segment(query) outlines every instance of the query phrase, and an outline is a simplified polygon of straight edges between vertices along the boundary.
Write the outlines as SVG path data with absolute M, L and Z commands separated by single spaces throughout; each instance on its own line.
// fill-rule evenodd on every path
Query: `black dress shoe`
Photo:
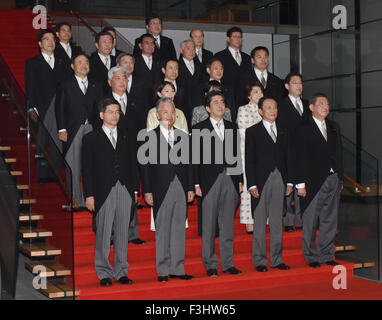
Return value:
M 256 267 L 256 270 L 259 272 L 267 272 L 268 271 L 267 267 L 263 265 L 260 265 Z
M 284 229 L 285 232 L 294 232 L 294 230 L 293 226 L 285 226 Z
M 122 284 L 127 285 L 134 283 L 132 282 L 134 281 L 130 279 L 125 276 L 124 276 L 119 279 L 117 281 Z
M 132 243 L 138 245 L 142 245 L 146 243 L 147 242 L 138 238 L 137 238 L 135 239 L 134 239 L 127 242 Z
M 333 260 L 329 261 L 327 261 L 326 264 L 330 266 L 335 266 L 340 264 Z
M 161 282 L 168 282 L 168 276 L 158 276 L 158 281 Z
M 316 268 L 320 267 L 320 263 L 316 262 L 313 262 L 308 265 L 311 267 Z
M 183 275 L 169 275 L 170 278 L 172 278 L 184 280 L 189 280 L 194 279 L 194 276 L 185 274 Z
M 217 269 L 208 269 L 207 271 L 207 275 L 210 277 L 216 277 L 218 276 Z
M 296 230 L 301 230 L 304 228 L 301 226 L 295 226 L 295 230 L 298 231 Z
M 248 235 L 249 234 L 253 234 L 253 231 L 246 231 Z
M 100 280 L 100 285 L 104 287 L 105 286 L 112 286 L 112 279 L 108 278 L 107 278 Z
M 290 268 L 290 266 L 286 265 L 283 263 L 276 266 L 270 268 L 276 268 L 280 270 L 289 270 Z
M 224 273 L 228 273 L 233 275 L 237 275 L 242 273 L 243 272 L 234 267 L 232 267 L 226 270 L 223 270 Z

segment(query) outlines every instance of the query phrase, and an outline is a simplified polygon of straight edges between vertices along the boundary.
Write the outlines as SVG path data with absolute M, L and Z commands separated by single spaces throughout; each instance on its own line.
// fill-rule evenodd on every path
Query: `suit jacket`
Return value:
M 225 129 L 225 137 L 223 147 L 223 164 L 218 164 L 216 159 L 214 143 L 215 139 L 211 137 L 212 147 L 209 151 L 211 152 L 211 163 L 203 163 L 204 156 L 203 152 L 204 148 L 204 139 L 201 139 L 200 143 L 199 154 L 200 164 L 193 164 L 194 178 L 194 183 L 200 185 L 203 197 L 208 194 L 209 191 L 217 179 L 219 174 L 229 167 L 234 167 L 238 165 L 241 167 L 240 146 L 238 142 L 238 129 L 236 124 L 227 120 L 223 120 Z M 193 130 L 196 129 L 200 130 L 207 129 L 209 132 L 214 133 L 214 128 L 209 118 L 193 126 Z M 233 156 L 237 158 L 238 164 L 232 164 L 227 163 L 226 154 L 226 148 L 233 148 Z M 239 182 L 243 182 L 243 177 L 242 173 L 238 175 L 230 175 L 236 191 L 239 193 Z M 227 130 L 233 130 L 233 144 L 231 145 L 228 143 L 232 142 L 227 139 Z M 216 143 L 221 143 L 220 139 L 217 136 L 218 142 Z
M 214 56 L 212 52 L 206 49 L 202 48 L 202 59 L 201 63 L 203 72 L 203 79 L 208 82 L 209 76 L 206 70 L 206 66 L 207 64 L 213 57 Z M 196 56 L 196 57 L 198 60 L 200 59 Z
M 272 73 L 268 72 L 268 76 L 266 86 L 264 90 L 264 96 L 272 97 L 279 103 L 287 96 L 288 92 L 285 88 L 283 81 Z M 247 83 L 257 81 L 261 83 L 260 79 L 258 79 L 252 65 L 252 67 L 245 72 L 247 73 L 242 74 L 241 79 L 241 87 L 244 88 Z M 246 104 L 247 98 L 244 94 L 244 90 L 241 91 L 242 96 L 238 98 L 241 100 L 242 104 Z
M 102 93 L 100 85 L 88 79 L 88 86 L 85 96 L 83 93 L 74 75 L 72 77 L 61 84 L 57 92 L 55 107 L 56 112 L 57 130 L 66 129 L 68 134 L 68 141 L 64 144 L 65 152 L 68 150 L 80 126 L 85 123 L 86 120 L 93 125 L 98 117 L 97 102 L 102 98 Z
M 154 84 L 159 82 L 163 79 L 163 74 L 161 70 L 161 61 L 156 56 L 152 56 L 152 66 L 151 70 L 148 68 L 141 54 L 137 55 L 135 58 L 134 72 L 133 74 L 136 78 L 145 83 L 147 87 L 149 87 L 151 91 L 154 85 Z
M 98 51 L 94 51 L 96 52 L 93 52 L 89 60 L 90 66 L 90 72 L 89 70 L 88 78 L 103 85 L 103 89 L 104 93 L 107 93 L 109 87 L 108 82 L 108 71 L 109 71 L 105 65 L 102 61 L 98 54 Z M 110 55 L 110 68 L 114 67 L 116 64 L 116 59 L 115 57 Z
M 115 55 L 113 55 L 116 59 L 119 55 L 120 54 L 125 52 L 120 50 L 116 48 L 115 49 Z
M 64 80 L 68 79 L 73 75 L 73 71 L 71 68 L 71 59 L 67 54 L 65 50 L 59 42 L 57 44 L 56 42 L 56 47 L 54 52 L 55 56 L 56 56 L 63 60 L 65 64 L 65 75 Z M 72 52 L 72 57 L 81 52 L 81 48 L 70 44 Z
M 293 161 L 295 169 L 293 171 L 295 184 L 305 183 L 306 190 L 307 194 L 305 198 L 301 198 L 301 206 L 304 210 L 313 199 L 330 173 L 332 168 L 342 182 L 343 176 L 342 142 L 339 125 L 333 121 L 326 119 L 327 135 L 327 141 L 325 140 L 313 118 L 310 116 L 306 122 L 301 123 L 297 126 L 296 131 L 293 152 Z
M 36 107 L 39 113 L 41 120 L 43 120 L 52 100 L 56 93 L 57 89 L 65 74 L 65 65 L 63 60 L 55 56 L 55 62 L 53 70 L 40 53 L 39 55 L 27 60 L 25 68 L 25 82 L 27 105 L 27 109 L 34 107 Z
M 138 167 L 136 157 L 136 142 L 124 135 L 122 131 L 118 130 L 117 144 L 115 150 L 102 128 L 98 128 L 84 136 L 83 140 L 82 157 L 82 171 L 83 191 L 85 198 L 92 196 L 95 198 L 95 213 L 97 213 L 102 206 L 110 192 L 111 188 L 114 187 L 118 180 L 125 186 L 134 200 L 134 192 L 139 192 Z
M 197 106 L 205 105 L 205 95 L 203 91 L 203 90 L 207 85 L 208 87 L 208 79 L 207 81 L 202 83 L 197 86 L 196 93 L 194 90 L 192 97 L 192 106 L 193 108 Z M 228 85 L 223 85 L 223 93 L 225 97 L 226 103 L 226 107 L 230 109 L 230 110 L 235 109 L 236 109 L 235 105 L 235 101 L 234 90 L 232 86 Z
M 285 128 L 290 133 L 292 133 L 298 124 L 302 122 L 307 120 L 310 115 L 311 117 L 311 112 L 309 108 L 309 103 L 306 99 L 301 99 L 303 106 L 303 112 L 301 116 L 297 110 L 288 96 L 287 96 L 278 104 L 278 120 L 284 129 Z
M 165 138 L 161 132 L 159 125 L 156 129 L 148 132 L 151 141 L 156 143 L 157 150 L 155 158 L 156 163 L 149 163 L 141 166 L 142 189 L 143 193 L 152 193 L 154 200 L 153 213 L 155 218 L 158 211 L 166 195 L 171 182 L 176 175 L 182 185 L 184 193 L 187 201 L 187 195 L 188 191 L 194 191 L 194 187 L 192 173 L 192 167 L 189 161 L 191 157 L 187 159 L 189 163 L 172 164 L 169 160 L 167 164 L 160 164 L 160 155 L 161 151 L 170 154 L 171 149 Z M 181 130 L 174 128 L 175 144 L 179 141 L 184 141 L 190 138 L 189 136 Z
M 276 120 L 277 136 L 276 144 L 272 139 L 265 127 L 262 120 L 260 122 L 246 129 L 245 137 L 245 171 L 248 189 L 253 186 L 257 186 L 260 196 L 260 197 L 264 186 L 271 172 L 278 169 L 281 174 L 285 184 L 289 182 L 292 183 L 291 170 L 291 162 L 290 153 L 288 147 L 288 136 L 286 131 Z M 257 198 L 251 197 L 252 203 L 252 212 L 255 208 L 261 198 Z
M 132 84 L 130 90 L 130 92 L 126 92 L 128 101 L 128 105 L 134 107 L 137 113 L 137 129 L 140 130 L 146 127 L 146 122 L 147 114 L 149 109 L 153 104 L 151 96 L 151 87 L 148 87 L 144 81 L 135 75 L 132 75 Z
M 172 39 L 164 36 L 160 35 L 160 48 L 155 47 L 154 55 L 158 60 L 162 62 L 168 60 L 168 59 L 172 59 L 176 60 L 176 53 L 174 45 Z M 136 38 L 133 53 L 134 57 L 139 57 L 142 53 L 141 49 L 139 47 L 138 43 L 140 38 Z
M 240 74 L 247 73 L 251 66 L 251 59 L 249 55 L 241 51 L 240 51 L 242 59 L 240 66 L 239 66 L 236 61 L 227 47 L 226 49 L 216 53 L 215 58 L 219 59 L 222 63 L 224 67 L 224 74 L 221 82 L 225 85 L 230 85 L 234 89 L 235 97 L 235 110 L 230 110 L 234 112 L 233 113 L 234 118 L 233 119 L 234 123 L 236 121 L 237 109 L 242 105 L 246 104 L 246 102 L 243 103 L 242 98 L 244 94 L 244 88 L 240 82 Z
M 193 97 L 195 93 L 195 89 L 200 83 L 203 79 L 203 73 L 202 66 L 197 57 L 193 58 L 194 64 L 194 74 L 191 74 L 186 65 L 181 54 L 178 61 L 179 67 L 179 75 L 177 80 L 177 84 L 184 88 L 184 97 L 183 101 L 184 105 L 179 107 L 181 108 L 185 115 L 188 123 L 188 127 L 191 127 L 192 112 L 193 102 Z

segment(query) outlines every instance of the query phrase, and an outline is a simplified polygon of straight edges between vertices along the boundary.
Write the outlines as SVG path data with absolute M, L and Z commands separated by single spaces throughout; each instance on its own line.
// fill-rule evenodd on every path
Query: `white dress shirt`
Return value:
M 159 47 L 157 48 L 160 48 L 160 35 L 156 36 L 158 37 L 153 36 L 155 40 L 154 43 L 155 44 Z
M 261 71 L 256 68 L 254 68 L 255 73 L 259 81 L 261 82 L 261 81 L 262 75 L 267 83 L 268 73 L 266 68 L 264 71 Z
M 53 70 L 54 69 L 55 59 L 54 54 L 50 55 L 50 56 L 42 52 L 41 52 L 43 56 L 46 61 L 50 66 Z
M 299 96 L 297 99 L 291 95 L 289 94 L 288 96 L 296 110 L 300 113 L 300 111 L 303 113 L 303 104 L 301 99 Z M 297 105 L 296 107 L 296 103 L 297 101 L 302 109 L 300 110 L 298 110 Z
M 124 115 L 126 114 L 127 104 L 127 96 L 125 92 L 122 96 L 121 96 L 114 92 L 112 92 L 112 94 L 115 100 L 119 102 L 121 105 L 121 111 Z M 123 101 L 123 104 L 120 102 Z
M 116 48 L 114 47 L 111 52 L 110 55 L 115 56 L 116 56 Z
M 70 43 L 66 44 L 62 42 L 60 42 L 61 45 L 69 57 L 70 59 L 72 56 L 72 52 L 71 48 Z
M 111 138 L 111 134 L 112 134 L 116 142 L 117 142 L 118 135 L 117 131 L 117 127 L 116 127 L 112 130 L 111 130 L 107 127 L 104 125 L 102 125 L 102 128 L 109 140 L 112 145 L 113 145 Z
M 202 58 L 203 60 L 202 55 L 202 47 L 200 48 L 196 48 L 196 55 L 198 58 L 200 62 L 202 62 Z
M 217 126 L 218 121 L 217 121 L 211 117 L 210 116 L 210 120 L 212 124 L 214 129 L 218 135 L 223 141 L 224 139 L 224 132 L 225 128 L 224 124 L 224 120 L 222 118 L 219 122 L 220 124 L 218 128 L 218 124 Z
M 228 48 L 230 52 L 235 60 L 236 61 L 237 61 L 240 66 L 242 59 L 241 55 L 240 50 L 236 50 L 232 48 L 229 46 Z M 237 54 L 238 52 L 238 57 L 239 57 L 237 60 Z
M 110 70 L 111 60 L 111 59 L 110 55 L 106 57 L 104 56 L 98 52 L 98 54 L 100 58 L 103 63 L 107 68 L 109 70 Z M 106 63 L 106 59 L 107 57 L 107 65 Z
M 142 54 L 142 56 L 148 68 L 151 70 L 152 66 L 152 56 L 148 57 L 146 55 Z
M 195 70 L 194 61 L 192 60 L 190 61 L 183 57 L 183 60 L 186 66 L 192 75 L 193 75 Z
M 271 125 L 273 125 L 273 131 L 276 136 L 277 139 L 277 131 L 276 122 L 271 123 L 263 119 L 262 121 L 265 128 L 270 136 L 272 137 L 271 130 Z
M 170 130 L 168 130 L 168 129 L 164 127 L 160 124 L 160 129 L 165 138 L 167 142 L 168 143 L 170 144 L 169 140 L 169 136 L 171 137 L 173 144 L 174 142 L 174 129 L 172 126 Z M 173 146 L 174 145 L 170 146 L 173 147 Z
M 177 87 L 176 80 L 172 81 L 166 78 L 164 78 L 164 82 L 165 81 L 169 82 L 173 84 L 175 88 L 175 94 L 177 91 Z
M 132 83 L 132 73 L 127 79 L 127 90 L 129 94 L 131 89 Z

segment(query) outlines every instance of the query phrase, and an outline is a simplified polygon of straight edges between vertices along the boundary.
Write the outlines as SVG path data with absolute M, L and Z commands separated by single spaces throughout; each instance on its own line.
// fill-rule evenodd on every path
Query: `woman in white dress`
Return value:
M 243 163 L 243 169 L 245 174 L 245 130 L 249 127 L 256 124 L 262 120 L 262 118 L 258 111 L 258 103 L 261 97 L 262 98 L 264 94 L 264 90 L 262 86 L 259 82 L 252 82 L 246 85 L 246 92 L 249 102 L 248 104 L 242 106 L 238 108 L 237 122 L 239 129 L 241 141 L 241 155 Z M 251 196 L 247 189 L 247 183 L 246 178 L 244 173 L 244 177 L 243 192 L 241 193 L 240 216 L 240 224 L 246 224 L 246 231 L 249 233 L 253 233 L 253 227 L 254 221 L 252 217 L 251 204 Z

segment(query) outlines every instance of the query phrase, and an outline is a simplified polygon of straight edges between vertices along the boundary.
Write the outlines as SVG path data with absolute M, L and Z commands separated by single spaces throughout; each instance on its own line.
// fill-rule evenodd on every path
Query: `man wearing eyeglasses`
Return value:
M 146 25 L 146 29 L 148 33 L 152 35 L 154 38 L 155 43 L 155 47 L 154 56 L 161 61 L 164 61 L 170 59 L 176 59 L 176 53 L 174 45 L 172 39 L 161 35 L 162 29 L 162 21 L 160 17 L 156 15 L 152 15 L 154 16 L 147 17 L 145 21 Z M 133 55 L 136 57 L 141 54 L 141 50 L 139 46 L 139 38 L 135 39 L 135 43 Z

